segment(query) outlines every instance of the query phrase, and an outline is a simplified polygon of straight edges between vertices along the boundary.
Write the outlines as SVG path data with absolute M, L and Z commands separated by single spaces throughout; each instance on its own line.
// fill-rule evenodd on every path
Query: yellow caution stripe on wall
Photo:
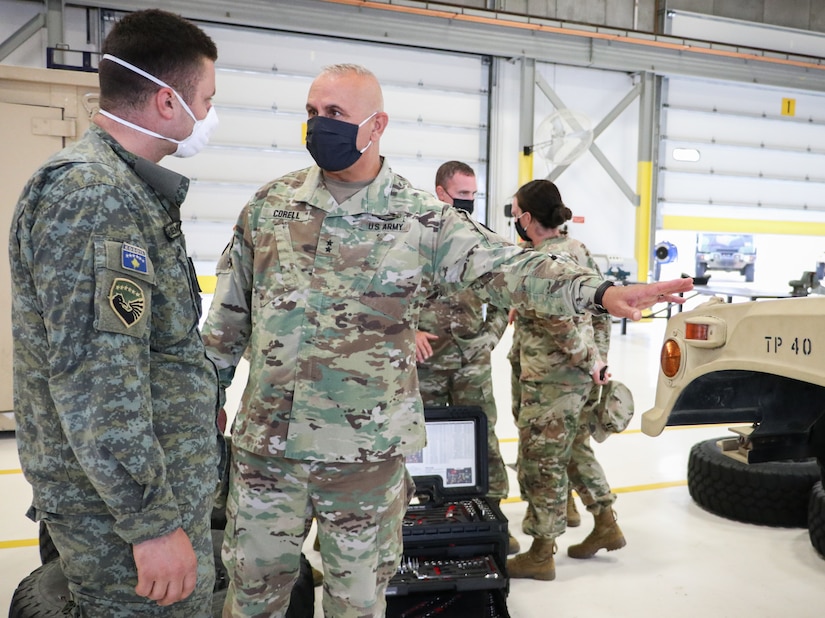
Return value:
M 791 235 L 816 236 L 825 235 L 825 223 L 796 221 L 759 220 L 749 219 L 736 219 L 705 217 L 697 217 L 674 215 L 664 215 L 662 229 L 669 230 L 712 232 L 755 233 Z

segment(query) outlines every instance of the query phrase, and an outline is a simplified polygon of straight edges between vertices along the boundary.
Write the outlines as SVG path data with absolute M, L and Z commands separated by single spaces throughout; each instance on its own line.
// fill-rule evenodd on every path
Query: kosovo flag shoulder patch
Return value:
M 147 265 L 147 255 L 145 250 L 135 245 L 123 243 L 121 247 L 121 266 L 126 270 L 130 270 L 139 273 L 146 274 L 148 270 Z

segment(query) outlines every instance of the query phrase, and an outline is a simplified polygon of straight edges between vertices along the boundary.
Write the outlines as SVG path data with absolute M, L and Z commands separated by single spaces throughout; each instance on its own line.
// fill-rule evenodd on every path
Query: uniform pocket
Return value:
M 101 239 L 94 240 L 95 261 L 95 327 L 100 331 L 118 333 L 140 338 L 144 336 L 151 319 L 151 306 L 152 292 L 155 282 L 155 274 L 153 265 L 145 249 L 137 245 L 116 241 Z

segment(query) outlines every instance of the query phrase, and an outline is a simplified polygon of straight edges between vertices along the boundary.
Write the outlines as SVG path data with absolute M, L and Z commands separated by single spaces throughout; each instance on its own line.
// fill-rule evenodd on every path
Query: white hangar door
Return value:
M 636 224 L 639 114 L 639 76 L 619 72 L 536 62 L 536 83 L 534 92 L 533 177 L 550 179 L 557 185 L 565 203 L 572 211 L 574 217 L 567 227 L 571 236 L 583 242 L 595 256 L 603 272 L 625 270 L 630 281 L 638 280 L 634 241 Z
M 697 235 L 703 232 L 752 235 L 756 253 L 752 277 L 738 271 L 709 271 L 712 282 L 729 281 L 745 284 L 749 277 L 757 287 L 789 291 L 788 280 L 799 279 L 803 271 L 814 271 L 825 246 L 825 96 L 817 93 L 735 83 L 670 77 L 664 79 L 660 125 L 657 242 L 667 241 L 678 247 L 678 261 L 662 266 L 662 278 L 695 273 Z
M 476 170 L 480 189 L 476 204 L 477 217 L 484 221 L 486 210 L 489 63 L 484 57 L 427 52 L 421 50 L 232 27 L 203 26 L 218 45 L 216 109 L 221 123 L 205 152 L 191 159 L 166 158 L 162 163 L 192 179 L 189 195 L 181 211 L 189 250 L 207 293 L 216 261 L 228 241 L 239 211 L 257 188 L 280 175 L 313 164 L 304 144 L 306 95 L 312 81 L 323 66 L 338 63 L 359 63 L 375 73 L 382 85 L 389 125 L 381 141 L 381 149 L 394 171 L 406 177 L 414 186 L 434 193 L 434 176 L 439 164 L 451 159 L 464 160 Z

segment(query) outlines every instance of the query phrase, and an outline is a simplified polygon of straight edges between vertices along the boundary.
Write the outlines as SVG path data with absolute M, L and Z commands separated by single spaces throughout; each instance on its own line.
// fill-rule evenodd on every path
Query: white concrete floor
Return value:
M 657 319 L 629 325 L 625 336 L 615 324 L 609 362 L 613 377 L 626 383 L 634 394 L 637 413 L 627 431 L 594 446 L 618 499 L 615 508 L 628 545 L 619 551 L 599 554 L 591 560 L 579 561 L 566 557 L 566 546 L 580 541 L 589 531 L 592 519 L 584 512 L 582 527 L 571 529 L 559 539 L 556 581 L 512 580 L 508 603 L 511 618 L 536 618 L 551 615 L 565 618 L 648 617 L 663 615 L 675 618 L 700 616 L 766 618 L 822 616 L 822 592 L 825 587 L 825 562 L 812 549 L 806 529 L 777 529 L 734 522 L 707 513 L 692 502 L 685 483 L 688 449 L 696 442 L 727 434 L 726 427 L 698 427 L 669 429 L 654 439 L 640 433 L 640 414 L 652 405 L 658 357 L 666 320 Z M 16 583 L 39 564 L 36 542 L 37 527 L 24 517 L 31 493 L 19 469 L 13 435 L 0 435 L 0 495 L 4 496 L 0 516 L 0 607 L 8 607 Z M 498 432 L 506 462 L 516 461 L 516 433 L 510 416 L 508 350 L 511 337 L 509 330 L 494 354 L 494 386 L 499 407 Z M 531 540 L 521 532 L 520 521 L 524 511 L 513 473 L 510 498 L 502 505 L 513 531 L 526 550 Z M 305 551 L 313 564 L 320 566 L 319 556 L 308 544 Z M 318 591 L 316 617 L 322 618 Z

